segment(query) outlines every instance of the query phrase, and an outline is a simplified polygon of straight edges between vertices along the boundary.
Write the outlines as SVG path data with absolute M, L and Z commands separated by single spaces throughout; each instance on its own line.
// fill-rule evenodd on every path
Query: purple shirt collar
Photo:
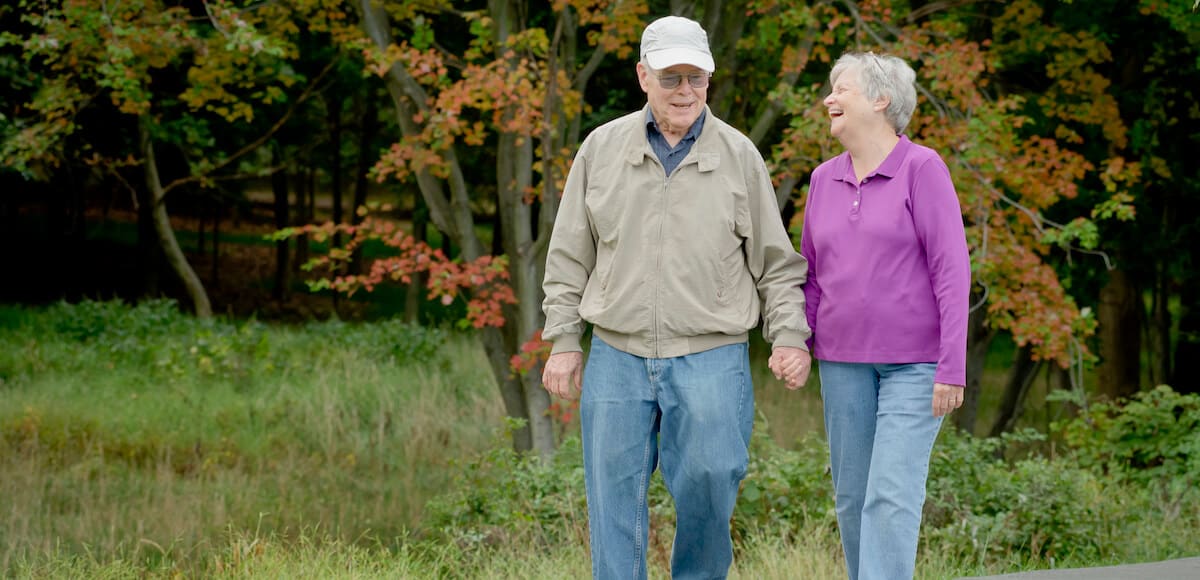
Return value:
M 885 177 L 891 178 L 896 176 L 913 143 L 906 136 L 901 134 L 899 141 L 880 166 L 867 176 L 881 175 Z M 836 180 L 851 183 L 858 183 L 849 152 L 845 152 L 839 156 L 833 174 Z

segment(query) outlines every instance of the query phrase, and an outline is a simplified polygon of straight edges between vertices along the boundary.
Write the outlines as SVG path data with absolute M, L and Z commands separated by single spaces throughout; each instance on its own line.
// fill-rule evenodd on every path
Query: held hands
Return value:
M 545 364 L 542 379 L 543 385 L 550 394 L 562 398 L 571 399 L 576 397 L 581 390 L 582 364 L 583 357 L 582 352 L 575 351 L 571 352 L 563 352 L 551 355 Z
M 776 379 L 785 380 L 788 388 L 794 390 L 804 386 L 808 379 L 811 369 L 811 357 L 808 351 L 794 347 L 777 347 L 773 351 L 768 364 Z M 932 404 L 932 414 L 937 417 L 945 416 L 962 405 L 964 398 L 964 387 L 956 386 L 942 383 L 935 383 Z
M 935 417 L 940 417 L 948 414 L 962 405 L 964 398 L 964 387 L 955 386 L 942 383 L 935 383 L 934 388 L 932 406 L 932 412 Z
M 779 346 L 773 349 L 768 365 L 777 379 L 786 381 L 788 389 L 795 390 L 804 386 L 807 382 L 811 369 L 811 356 L 807 350 L 796 347 Z

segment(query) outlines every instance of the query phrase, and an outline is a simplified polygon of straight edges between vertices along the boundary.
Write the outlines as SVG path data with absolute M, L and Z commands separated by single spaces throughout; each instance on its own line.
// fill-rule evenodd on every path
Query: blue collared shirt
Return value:
M 652 111 L 648 109 L 646 116 L 646 127 L 647 137 L 650 145 L 665 170 L 666 175 L 670 176 L 672 172 L 687 155 L 701 132 L 707 112 L 703 111 L 684 136 L 674 147 L 670 146 L 666 139 L 659 130 Z

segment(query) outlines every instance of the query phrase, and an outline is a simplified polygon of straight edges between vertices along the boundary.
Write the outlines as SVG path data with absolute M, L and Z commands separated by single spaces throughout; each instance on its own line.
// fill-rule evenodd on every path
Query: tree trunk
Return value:
M 218 197 L 213 200 L 212 256 L 211 276 L 210 281 L 214 288 L 219 288 L 220 254 L 220 226 L 223 214 L 223 197 Z
M 342 224 L 343 218 L 343 188 L 342 133 L 343 129 L 341 103 L 338 99 L 325 99 L 331 127 L 330 136 L 331 162 L 330 175 L 331 221 L 336 224 Z M 342 237 L 340 232 L 335 232 L 332 239 L 331 247 L 342 247 Z M 339 293 L 333 292 L 331 297 L 333 311 L 337 314 L 340 298 Z M 340 273 L 345 274 L 345 264 L 337 266 Z
M 1058 365 L 1050 364 L 1048 372 L 1052 373 L 1052 383 L 1057 389 L 1070 391 L 1077 388 L 1072 378 L 1073 371 L 1069 368 L 1064 368 Z M 1056 416 L 1054 420 L 1059 421 L 1064 420 L 1077 415 L 1081 408 L 1077 404 L 1070 402 L 1064 402 L 1060 412 Z M 1046 432 L 1049 432 L 1049 425 L 1047 425 Z M 1081 401 L 1086 405 L 1086 400 Z M 1081 385 L 1078 388 L 1083 389 Z
M 343 127 L 340 103 L 335 101 L 328 102 L 331 129 L 330 136 L 331 161 L 330 174 L 331 220 L 337 224 L 341 224 L 343 220 L 343 164 L 341 151 Z M 340 232 L 335 237 L 335 245 L 340 245 Z
M 421 272 L 413 274 L 406 290 L 405 297 L 405 320 L 410 323 L 419 323 L 420 304 L 424 298 L 426 291 L 427 275 Z M 412 235 L 417 240 L 426 242 L 428 231 L 428 212 L 421 198 L 417 196 L 412 216 Z
M 179 245 L 170 223 L 165 200 L 165 192 L 159 176 L 154 150 L 149 128 L 150 121 L 144 117 L 139 120 L 139 130 L 144 166 L 143 171 L 147 187 L 151 193 L 152 206 L 150 215 L 159 245 L 172 270 L 178 278 L 191 302 L 195 315 L 200 318 L 212 318 L 212 309 L 208 296 L 200 280 L 188 262 Z
M 1018 348 L 1014 356 L 1014 362 L 1009 374 L 998 412 L 989 434 L 993 438 L 1012 430 L 1020 416 L 1025 399 L 1031 385 L 1043 365 L 1042 361 L 1034 361 L 1032 357 L 1033 348 L 1029 344 Z
M 957 427 L 964 432 L 974 435 L 977 422 L 980 393 L 987 355 L 996 333 L 985 326 L 986 310 L 981 307 L 971 310 L 968 321 L 968 342 L 966 368 L 966 385 L 962 407 L 955 413 L 954 420 Z
M 207 200 L 200 201 L 200 206 L 198 210 L 196 240 L 196 246 L 193 253 L 203 257 L 207 249 L 207 243 L 206 224 L 207 210 L 209 206 Z
M 277 231 L 291 226 L 290 213 L 289 185 L 288 165 L 278 143 L 272 147 L 273 165 L 278 169 L 271 174 L 271 182 L 273 197 L 274 226 Z M 290 246 L 290 240 L 283 239 L 275 242 L 275 270 L 273 296 L 276 301 L 282 302 L 288 298 L 291 283 Z
M 508 322 L 504 329 L 506 348 L 503 374 L 504 380 L 512 382 L 504 388 L 521 393 L 524 411 L 529 422 L 531 448 L 541 456 L 548 457 L 555 447 L 553 418 L 549 415 L 550 395 L 540 384 L 540 376 L 530 372 L 514 378 L 507 360 L 544 325 L 541 311 L 542 293 L 533 235 L 532 206 L 525 201 L 526 193 L 532 185 L 532 168 L 534 163 L 533 134 L 501 133 L 497 155 L 498 214 L 503 251 L 508 256 L 510 281 L 518 303 L 505 312 Z M 519 30 L 520 12 L 515 4 L 504 0 L 491 0 L 490 4 L 495 24 L 495 39 L 499 47 L 505 43 L 509 34 Z
M 1174 354 L 1174 367 L 1170 375 L 1170 384 L 1178 393 L 1200 393 L 1200 337 L 1200 281 L 1193 272 L 1181 285 L 1180 294 L 1180 315 L 1178 333 Z
M 1155 269 L 1156 279 L 1153 288 L 1152 308 L 1149 318 L 1150 322 L 1147 326 L 1151 357 L 1149 368 L 1149 384 L 1153 386 L 1166 383 L 1169 379 L 1171 371 L 1171 327 L 1172 321 L 1168 306 L 1170 298 L 1169 282 L 1165 264 L 1160 264 Z
M 137 205 L 136 209 L 138 218 L 137 226 L 138 236 L 137 240 L 140 271 L 142 277 L 141 284 L 141 292 L 143 296 L 155 297 L 159 295 L 161 285 L 160 268 L 163 261 L 162 253 L 155 230 L 153 213 L 155 204 L 154 195 L 148 188 L 137 188 L 135 194 Z
M 297 202 L 294 207 L 294 225 L 305 225 L 312 223 L 314 214 L 312 203 L 314 198 L 312 191 L 315 187 L 315 170 L 313 166 L 312 159 L 307 156 L 312 153 L 307 153 L 302 161 L 301 166 L 305 168 L 298 171 L 294 176 L 296 183 L 295 189 Z M 294 249 L 293 271 L 298 272 L 310 259 L 310 237 L 306 234 L 301 234 L 296 237 L 296 243 Z
M 0 197 L 0 243 L 9 244 L 13 239 L 13 233 L 16 232 L 18 199 L 12 192 L 21 191 L 21 183 L 16 172 L 5 172 L 0 174 L 0 189 L 10 193 Z
M 1109 279 L 1100 292 L 1098 313 L 1100 353 L 1101 362 L 1097 369 L 1098 375 L 1098 394 L 1112 400 L 1128 397 L 1139 391 L 1141 342 L 1140 312 L 1142 308 L 1137 289 L 1124 271 L 1117 269 L 1111 271 Z
M 531 337 L 540 324 L 539 280 L 533 280 L 537 267 L 531 257 L 537 254 L 531 241 L 529 206 L 520 201 L 527 184 L 532 159 L 528 143 L 515 148 L 515 135 L 501 135 L 500 152 L 507 157 L 499 162 L 498 189 L 503 192 L 499 201 L 506 232 L 513 242 L 504 244 L 509 257 L 510 282 L 520 303 L 514 308 L 506 309 L 507 322 L 504 329 L 486 328 L 479 333 L 508 415 L 526 421 L 525 427 L 513 432 L 513 447 L 519 451 L 533 451 L 543 457 L 550 455 L 554 448 L 552 419 L 545 412 L 550 399 L 531 372 L 521 379 L 514 378 L 509 365 L 509 358 L 517 352 L 520 342 Z M 440 151 L 448 174 L 446 180 L 438 179 L 425 169 L 415 173 L 416 182 L 429 209 L 432 223 L 460 248 L 463 259 L 472 260 L 484 255 L 483 245 L 475 233 L 469 193 L 461 166 L 453 149 Z M 413 115 L 427 107 L 428 95 L 398 62 L 392 66 L 385 79 L 396 113 L 396 119 L 404 136 L 417 136 L 421 130 Z M 360 0 L 363 27 L 377 47 L 385 50 L 393 42 L 387 14 L 379 4 L 371 0 Z M 489 2 L 497 37 L 502 40 L 514 26 L 519 13 L 510 3 Z M 516 191 L 519 203 L 514 204 L 511 194 Z
M 544 325 L 540 309 L 542 298 L 541 282 L 533 242 L 531 206 L 524 202 L 524 193 L 531 183 L 530 168 L 533 162 L 532 139 L 527 136 L 522 139 L 523 143 L 518 145 L 518 135 L 501 134 L 498 155 L 499 204 L 497 208 L 504 252 L 509 258 L 510 283 L 518 302 L 514 308 L 506 308 L 507 323 L 505 328 L 506 352 L 511 356 Z M 553 421 L 549 414 L 550 396 L 540 385 L 540 375 L 529 373 L 517 378 L 513 377 L 505 357 L 504 379 L 512 382 L 505 388 L 522 394 L 524 408 L 530 423 L 532 448 L 542 455 L 548 455 L 555 447 Z
M 743 99 L 737 99 L 739 93 L 735 72 L 738 68 L 737 43 L 742 39 L 747 19 L 747 11 L 741 3 L 718 0 L 705 0 L 702 20 L 692 13 L 695 3 L 675 0 L 672 4 L 672 14 L 688 17 L 700 21 L 708 35 L 718 74 L 714 75 L 708 94 L 708 104 L 715 114 L 722 119 L 730 119 L 738 102 L 743 100 L 743 106 L 752 106 Z
M 363 221 L 363 216 L 358 213 L 359 208 L 364 207 L 367 202 L 369 184 L 368 173 L 374 161 L 372 147 L 378 131 L 378 110 L 372 83 L 366 83 L 367 89 L 362 97 L 363 103 L 359 120 L 359 132 L 358 155 L 355 168 L 354 194 L 350 219 L 352 224 L 357 225 Z M 348 266 L 349 273 L 356 274 L 361 272 L 362 260 L 362 247 L 355 249 Z M 418 237 L 415 231 L 413 235 L 424 242 L 424 231 Z

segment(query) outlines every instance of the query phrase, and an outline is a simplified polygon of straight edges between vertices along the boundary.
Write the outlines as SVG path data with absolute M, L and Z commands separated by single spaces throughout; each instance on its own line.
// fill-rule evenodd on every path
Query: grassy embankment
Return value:
M 233 577 L 562 578 L 587 576 L 588 568 L 577 447 L 569 442 L 554 466 L 538 467 L 505 454 L 502 407 L 478 345 L 468 336 L 386 322 L 363 325 L 316 323 L 293 327 L 190 320 L 162 302 L 135 308 L 91 303 L 38 310 L 0 309 L 0 571 L 18 577 L 127 577 L 225 574 Z M 1193 492 L 1169 487 L 1142 488 L 1094 476 L 1058 461 L 1001 462 L 973 443 L 957 439 L 939 445 L 927 527 L 917 574 L 926 579 L 1036 567 L 1140 561 L 1200 553 L 1200 503 Z M 819 401 L 814 390 L 791 394 L 766 378 L 763 352 L 755 350 L 760 415 L 756 459 L 736 520 L 739 551 L 734 578 L 835 578 L 843 575 L 819 441 Z M 662 578 L 669 552 L 670 514 L 661 486 L 656 486 L 651 577 Z

